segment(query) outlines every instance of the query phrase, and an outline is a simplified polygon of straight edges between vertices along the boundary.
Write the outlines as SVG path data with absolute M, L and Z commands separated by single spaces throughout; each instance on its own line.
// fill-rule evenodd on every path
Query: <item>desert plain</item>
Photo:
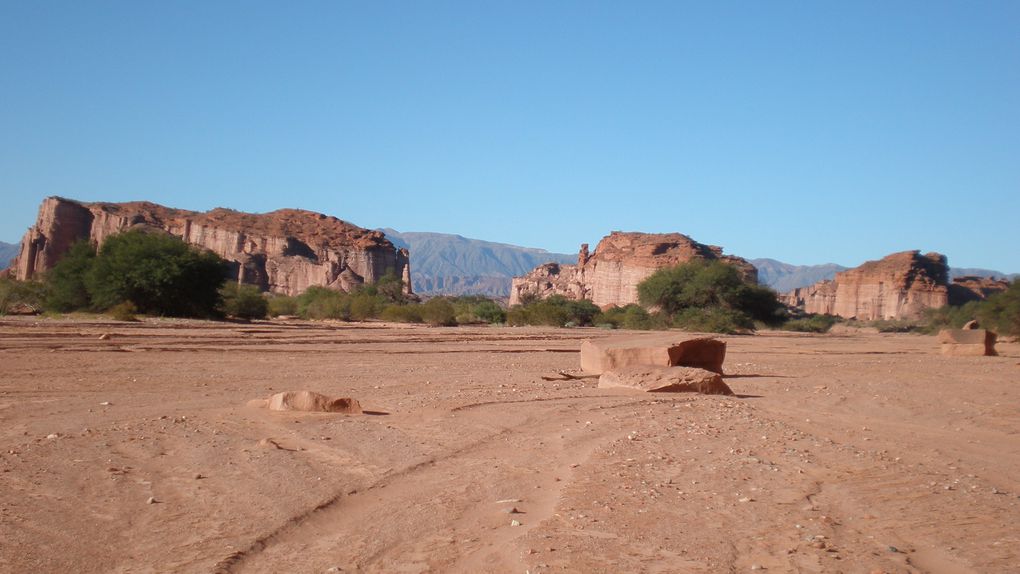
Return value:
M 596 380 L 559 377 L 559 371 L 577 375 L 581 341 L 619 335 L 605 330 L 486 327 L 453 328 L 276 320 L 249 324 L 153 319 L 132 323 L 16 317 L 0 320 L 0 572 L 533 572 L 887 572 L 999 573 L 1020 571 L 1020 343 L 999 342 L 998 357 L 941 357 L 935 337 L 853 331 L 815 335 L 773 332 L 721 337 L 728 345 L 724 378 L 737 397 L 598 389 Z M 365 415 L 277 412 L 249 406 L 247 402 L 287 390 L 308 390 L 360 400 Z

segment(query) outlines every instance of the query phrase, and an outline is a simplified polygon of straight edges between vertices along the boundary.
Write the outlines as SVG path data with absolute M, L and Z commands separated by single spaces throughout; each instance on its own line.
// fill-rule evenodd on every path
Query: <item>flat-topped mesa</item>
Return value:
M 362 283 L 374 283 L 389 272 L 403 279 L 405 292 L 410 292 L 409 256 L 407 250 L 395 248 L 382 232 L 364 229 L 331 216 L 297 209 L 285 209 L 263 214 L 253 214 L 218 208 L 205 213 L 170 208 L 147 202 L 113 203 L 84 203 L 57 197 L 49 197 L 42 202 L 36 222 L 22 239 L 20 251 L 12 266 L 14 276 L 21 280 L 29 279 L 52 268 L 76 241 L 89 240 L 99 246 L 110 236 L 134 228 L 162 230 L 192 244 L 212 251 L 230 263 L 232 276 L 240 283 L 253 284 L 264 290 L 294 296 L 311 286 L 322 286 L 348 291 Z
M 602 307 L 613 305 L 622 306 L 638 302 L 637 285 L 659 269 L 674 266 L 694 260 L 720 260 L 735 266 L 748 281 L 757 282 L 757 269 L 743 258 L 722 254 L 722 248 L 699 243 L 680 233 L 658 234 L 614 231 L 600 241 L 594 253 L 589 255 L 587 243 L 581 246 L 577 265 L 543 264 L 524 276 L 513 278 L 509 304 L 517 304 L 530 297 L 544 298 L 554 295 L 560 295 L 577 300 L 586 299 Z
M 946 256 L 936 253 L 922 254 L 917 250 L 895 253 L 877 261 L 869 261 L 856 268 L 837 273 L 834 279 L 820 282 L 808 287 L 796 289 L 781 296 L 788 306 L 799 308 L 808 313 L 832 315 L 866 321 L 884 319 L 919 319 L 927 308 L 943 308 L 948 302 L 948 268 Z

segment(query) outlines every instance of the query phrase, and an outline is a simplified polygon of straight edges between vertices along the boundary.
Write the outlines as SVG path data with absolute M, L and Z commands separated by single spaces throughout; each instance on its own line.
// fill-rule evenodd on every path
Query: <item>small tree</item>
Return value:
M 215 315 L 220 301 L 219 289 L 225 277 L 225 264 L 218 256 L 211 252 L 193 248 L 174 236 L 138 230 L 132 230 L 110 237 L 102 246 L 91 268 L 85 275 L 85 283 L 94 308 L 107 309 L 121 302 L 132 301 L 141 313 L 175 316 L 206 317 Z
M 88 308 L 91 303 L 91 298 L 86 285 L 85 277 L 91 269 L 96 258 L 96 251 L 92 244 L 87 240 L 75 242 L 61 260 L 45 274 L 45 282 L 47 290 L 45 305 L 47 309 L 63 312 Z
M 424 321 L 430 325 L 437 326 L 451 326 L 456 325 L 456 312 L 454 307 L 447 298 L 440 297 L 436 297 L 424 303 L 421 307 L 421 316 Z
M 269 302 L 260 290 L 252 285 L 245 285 L 229 282 L 221 288 L 220 293 L 223 301 L 221 309 L 225 315 L 246 320 L 266 318 L 269 308 Z

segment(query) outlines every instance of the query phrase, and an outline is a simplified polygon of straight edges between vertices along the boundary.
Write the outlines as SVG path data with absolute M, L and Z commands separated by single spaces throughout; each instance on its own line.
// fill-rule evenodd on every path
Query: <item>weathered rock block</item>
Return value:
M 727 386 L 718 373 L 699 368 L 687 367 L 632 366 L 605 372 L 599 378 L 598 388 L 627 388 L 650 392 L 693 392 L 716 395 L 734 395 L 733 391 Z
M 685 338 L 680 334 L 621 337 L 595 341 L 585 341 L 581 347 L 581 368 L 586 372 L 596 374 L 636 365 L 665 367 L 678 366 L 695 367 L 721 374 L 726 350 L 726 343 L 710 337 L 700 338 Z
M 275 394 L 270 397 L 264 403 L 270 410 L 279 411 L 326 412 L 334 413 L 361 414 L 362 410 L 359 402 L 352 398 L 335 398 L 311 391 L 289 391 Z
M 941 354 L 955 356 L 996 356 L 995 345 L 998 336 L 993 332 L 983 329 L 944 329 L 939 332 L 938 339 L 941 346 Z

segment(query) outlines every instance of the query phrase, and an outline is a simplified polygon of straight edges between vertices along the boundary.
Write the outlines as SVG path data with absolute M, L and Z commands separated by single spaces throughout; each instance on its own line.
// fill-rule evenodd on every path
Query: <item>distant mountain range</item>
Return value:
M 529 248 L 462 237 L 458 235 L 426 232 L 401 232 L 386 228 L 380 230 L 398 247 L 408 248 L 410 255 L 410 266 L 413 291 L 420 294 L 447 295 L 479 294 L 494 297 L 505 297 L 509 295 L 512 278 L 526 273 L 541 264 L 550 262 L 575 263 L 578 255 L 553 253 L 538 248 Z
M 835 264 L 805 265 L 797 266 L 766 258 L 749 260 L 758 269 L 759 283 L 766 285 L 779 292 L 785 292 L 800 287 L 808 286 L 820 281 L 833 278 L 837 272 L 845 270 L 848 268 Z
M 9 244 L 4 242 L 0 242 L 0 270 L 6 269 L 9 265 L 11 260 L 17 255 L 20 247 L 18 244 Z

